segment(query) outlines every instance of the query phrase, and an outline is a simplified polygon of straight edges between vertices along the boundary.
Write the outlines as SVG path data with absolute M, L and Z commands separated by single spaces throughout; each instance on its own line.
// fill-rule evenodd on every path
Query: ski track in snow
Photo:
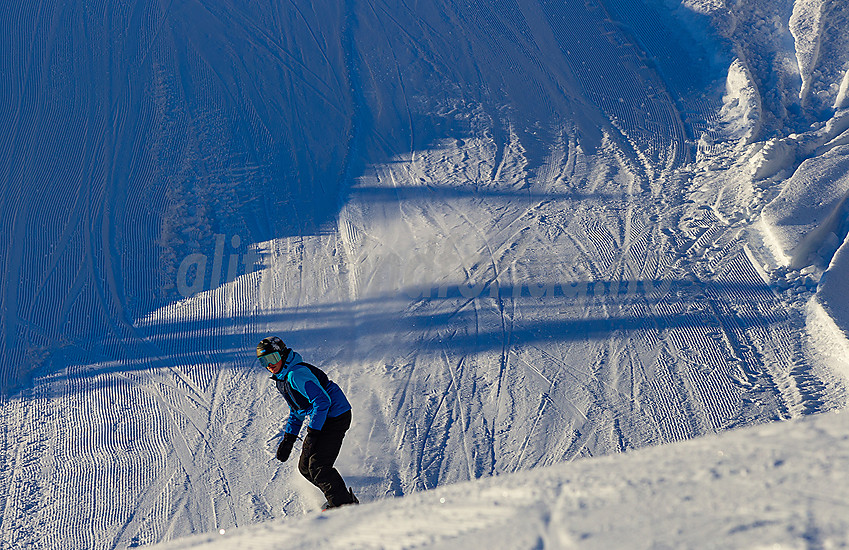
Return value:
M 722 430 L 827 410 L 836 405 L 825 383 L 812 371 L 800 333 L 804 324 L 773 291 L 735 223 L 690 200 L 696 136 L 713 131 L 720 105 L 708 95 L 695 93 L 698 62 L 682 69 L 666 19 L 650 19 L 638 1 L 436 3 L 419 13 L 376 0 L 348 6 L 188 4 L 19 6 L 3 28 L 4 47 L 23 55 L 2 61 L 7 101 L 0 111 L 3 137 L 2 308 L 0 540 L 10 547 L 122 548 L 304 513 L 321 502 L 290 462 L 280 466 L 272 456 L 286 415 L 284 404 L 251 359 L 256 340 L 272 332 L 329 372 L 354 402 L 355 421 L 338 466 L 363 501 L 407 494 L 446 484 L 701 436 Z M 202 292 L 180 301 L 174 284 L 182 261 L 194 254 L 206 255 Z M 261 259 L 259 272 L 244 267 L 253 249 Z M 474 517 L 482 526 L 500 518 Z

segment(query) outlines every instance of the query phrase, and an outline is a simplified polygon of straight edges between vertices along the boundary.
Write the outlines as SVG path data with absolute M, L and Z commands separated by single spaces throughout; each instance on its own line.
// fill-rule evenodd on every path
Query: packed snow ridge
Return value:
M 126 4 L 54 1 L 16 5 L 2 23 L 4 91 L 0 109 L 2 196 L 0 223 L 0 547 L 16 548 L 234 547 L 653 547 L 835 547 L 849 544 L 846 489 L 849 431 L 844 414 L 849 358 L 849 6 L 829 0 L 637 0 L 449 2 L 207 1 Z M 273 457 L 289 409 L 254 358 L 258 340 L 276 334 L 339 384 L 353 405 L 353 422 L 336 465 L 364 504 L 320 513 L 321 496 L 291 463 Z

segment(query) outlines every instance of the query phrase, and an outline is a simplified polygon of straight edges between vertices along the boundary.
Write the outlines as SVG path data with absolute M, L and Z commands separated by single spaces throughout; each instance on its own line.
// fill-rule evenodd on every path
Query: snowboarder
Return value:
M 346 488 L 345 481 L 334 467 L 334 463 L 340 451 L 344 436 L 351 423 L 351 407 L 341 388 L 329 379 L 322 370 L 303 361 L 300 354 L 287 347 L 280 338 L 272 336 L 264 339 L 257 345 L 257 356 L 261 365 L 271 372 L 278 390 L 286 400 L 290 408 L 284 436 L 277 449 L 276 458 L 284 463 L 289 457 L 306 416 L 310 417 L 298 465 L 301 474 L 324 493 L 327 500 L 321 510 L 358 503 L 351 488 Z

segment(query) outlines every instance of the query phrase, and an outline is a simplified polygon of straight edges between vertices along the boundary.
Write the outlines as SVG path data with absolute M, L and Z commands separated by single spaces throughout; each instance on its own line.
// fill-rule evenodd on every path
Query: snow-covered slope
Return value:
M 849 417 L 845 412 L 754 428 L 620 455 L 553 466 L 528 472 L 449 486 L 411 496 L 233 530 L 224 530 L 155 547 L 160 550 L 250 548 L 326 548 L 330 549 L 481 548 L 502 549 L 535 548 L 840 548 L 849 543 L 849 518 L 846 492 L 849 461 Z
M 625 0 L 452 2 L 191 2 L 133 4 L 57 2 L 21 4 L 1 24 L 5 102 L 0 102 L 2 201 L 0 259 L 0 416 L 0 542 L 13 547 L 123 548 L 293 516 L 315 509 L 322 499 L 291 465 L 272 458 L 287 410 L 255 361 L 252 350 L 260 338 L 275 333 L 338 381 L 353 402 L 355 419 L 337 466 L 365 501 L 401 496 L 444 485 L 693 438 L 839 408 L 845 403 L 848 259 L 846 252 L 847 13 L 841 3 Z M 670 464 L 690 452 L 670 450 Z M 651 479 L 666 478 L 662 462 Z

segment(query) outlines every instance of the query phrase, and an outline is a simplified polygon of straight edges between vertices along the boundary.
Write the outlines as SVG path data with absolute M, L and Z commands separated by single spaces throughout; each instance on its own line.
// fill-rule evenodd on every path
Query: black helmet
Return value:
M 282 360 L 285 364 L 291 350 L 285 346 L 282 340 L 277 337 L 272 336 L 263 339 L 257 346 L 257 355 L 259 364 L 273 373 L 275 372 L 272 366 L 279 364 Z
M 257 358 L 270 353 L 278 352 L 285 358 L 287 347 L 281 339 L 275 336 L 271 336 L 263 339 L 257 346 Z

